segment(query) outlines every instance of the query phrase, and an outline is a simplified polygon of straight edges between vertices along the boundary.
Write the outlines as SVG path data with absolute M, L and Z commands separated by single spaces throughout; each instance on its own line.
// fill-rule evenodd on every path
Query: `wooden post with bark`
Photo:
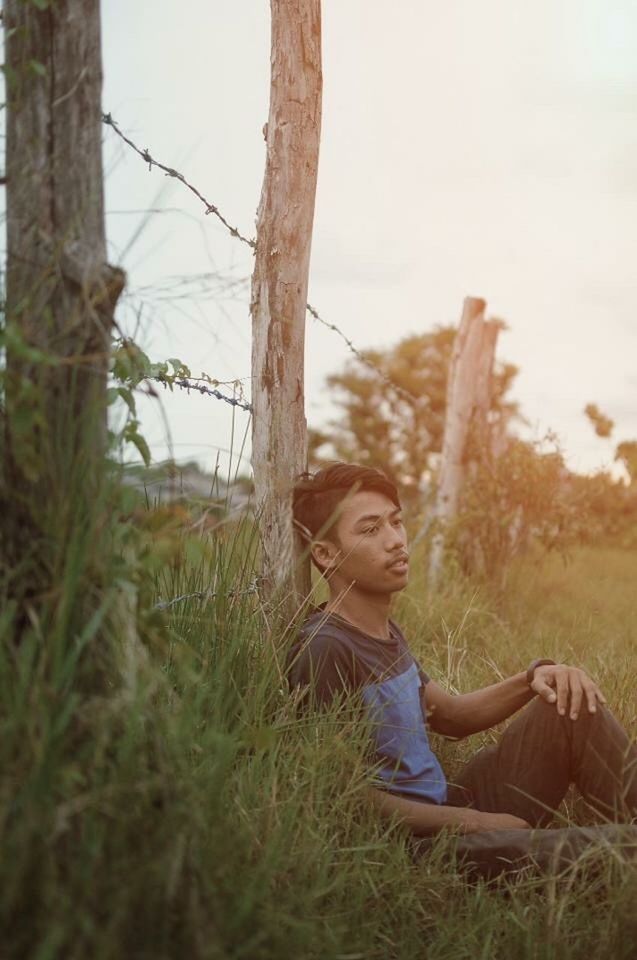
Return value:
M 251 296 L 253 413 L 252 456 L 256 501 L 261 533 L 264 594 L 286 619 L 292 617 L 310 590 L 309 560 L 301 560 L 303 545 L 292 527 L 292 488 L 296 476 L 307 468 L 307 442 L 304 406 L 304 341 L 308 280 L 320 140 L 322 88 L 320 0 L 271 0 L 271 82 L 269 115 L 265 134 L 267 146 L 266 166 L 257 220 L 257 244 Z
M 124 283 L 124 272 L 107 264 L 104 221 L 101 104 L 102 77 L 99 0 L 56 0 L 50 4 L 5 0 L 3 17 L 6 43 L 7 132 L 6 151 L 7 203 L 6 402 L 4 411 L 1 504 L 3 570 L 21 570 L 14 582 L 33 592 L 46 591 L 52 563 L 46 552 L 58 539 L 60 556 L 64 557 L 64 536 L 71 536 L 69 520 L 61 537 L 54 523 L 68 516 L 70 501 L 77 517 L 85 507 L 84 523 L 95 507 L 107 445 L 106 390 L 113 312 Z M 46 582 L 36 583 L 38 570 Z
M 437 585 L 441 573 L 446 531 L 456 515 L 466 469 L 466 449 L 469 432 L 474 424 L 483 435 L 487 429 L 487 415 L 490 407 L 492 391 L 491 385 L 496 343 L 500 325 L 497 321 L 484 322 L 485 300 L 467 296 L 464 303 L 461 321 L 455 340 L 448 377 L 446 413 L 437 497 L 432 517 L 437 523 L 430 554 L 429 583 L 432 588 Z M 478 438 L 479 443 L 487 437 Z

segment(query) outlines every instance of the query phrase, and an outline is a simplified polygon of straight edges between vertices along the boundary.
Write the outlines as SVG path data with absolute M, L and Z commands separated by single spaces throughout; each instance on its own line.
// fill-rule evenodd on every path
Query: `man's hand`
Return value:
M 565 715 L 570 708 L 570 718 L 574 721 L 578 716 L 584 699 L 591 714 L 596 712 L 598 702 L 603 704 L 607 702 L 600 689 L 594 682 L 583 670 L 563 664 L 556 665 L 541 665 L 535 669 L 531 689 L 549 703 L 555 703 L 560 715 Z
M 506 813 L 493 813 L 471 810 L 466 825 L 465 832 L 470 833 L 477 833 L 496 830 L 531 829 L 531 825 L 523 819 Z

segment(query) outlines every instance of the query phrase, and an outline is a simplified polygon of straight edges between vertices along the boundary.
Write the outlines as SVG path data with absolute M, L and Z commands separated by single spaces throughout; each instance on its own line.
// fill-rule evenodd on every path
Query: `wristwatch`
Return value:
M 526 679 L 529 686 L 533 683 L 535 669 L 542 665 L 555 665 L 555 661 L 547 658 L 540 658 L 532 660 L 528 667 L 526 674 Z

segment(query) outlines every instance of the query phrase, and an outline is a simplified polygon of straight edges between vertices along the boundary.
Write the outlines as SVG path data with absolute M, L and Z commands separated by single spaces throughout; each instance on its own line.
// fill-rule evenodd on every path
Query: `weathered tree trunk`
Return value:
M 100 0 L 56 0 L 44 8 L 18 0 L 6 0 L 4 5 L 7 93 L 7 361 L 2 498 L 5 502 L 2 521 L 3 565 L 21 570 L 20 581 L 28 582 L 28 556 L 37 563 L 43 540 L 51 543 L 55 523 L 84 503 L 89 513 L 97 495 L 106 447 L 106 383 L 113 310 L 124 283 L 124 273 L 106 263 L 101 138 L 101 91 Z
M 437 498 L 433 516 L 438 524 L 433 540 L 430 557 L 429 578 L 430 586 L 435 587 L 439 579 L 442 566 L 446 529 L 456 515 L 465 472 L 464 456 L 469 429 L 479 396 L 482 400 L 487 393 L 490 374 L 484 362 L 485 344 L 489 349 L 492 364 L 495 344 L 492 333 L 488 331 L 486 336 L 484 319 L 485 301 L 477 298 L 467 297 L 464 302 L 462 317 L 454 345 L 448 379 L 445 423 Z
M 257 251 L 252 283 L 251 309 L 253 329 L 252 367 L 253 405 L 252 460 L 262 542 L 264 592 L 285 617 L 291 617 L 310 590 L 309 560 L 300 561 L 303 547 L 292 526 L 292 489 L 295 477 L 307 467 L 307 443 L 304 404 L 304 342 L 307 293 L 320 138 L 322 86 L 320 0 L 271 0 L 271 89 L 266 138 L 267 150 L 266 167 L 257 221 Z

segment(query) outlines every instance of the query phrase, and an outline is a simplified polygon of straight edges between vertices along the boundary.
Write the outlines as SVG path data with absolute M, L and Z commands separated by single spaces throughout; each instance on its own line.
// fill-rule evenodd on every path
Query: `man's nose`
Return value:
M 398 546 L 406 546 L 406 536 L 403 530 L 396 529 L 395 527 L 390 527 L 389 534 L 386 543 L 386 547 L 390 552 L 395 551 Z

